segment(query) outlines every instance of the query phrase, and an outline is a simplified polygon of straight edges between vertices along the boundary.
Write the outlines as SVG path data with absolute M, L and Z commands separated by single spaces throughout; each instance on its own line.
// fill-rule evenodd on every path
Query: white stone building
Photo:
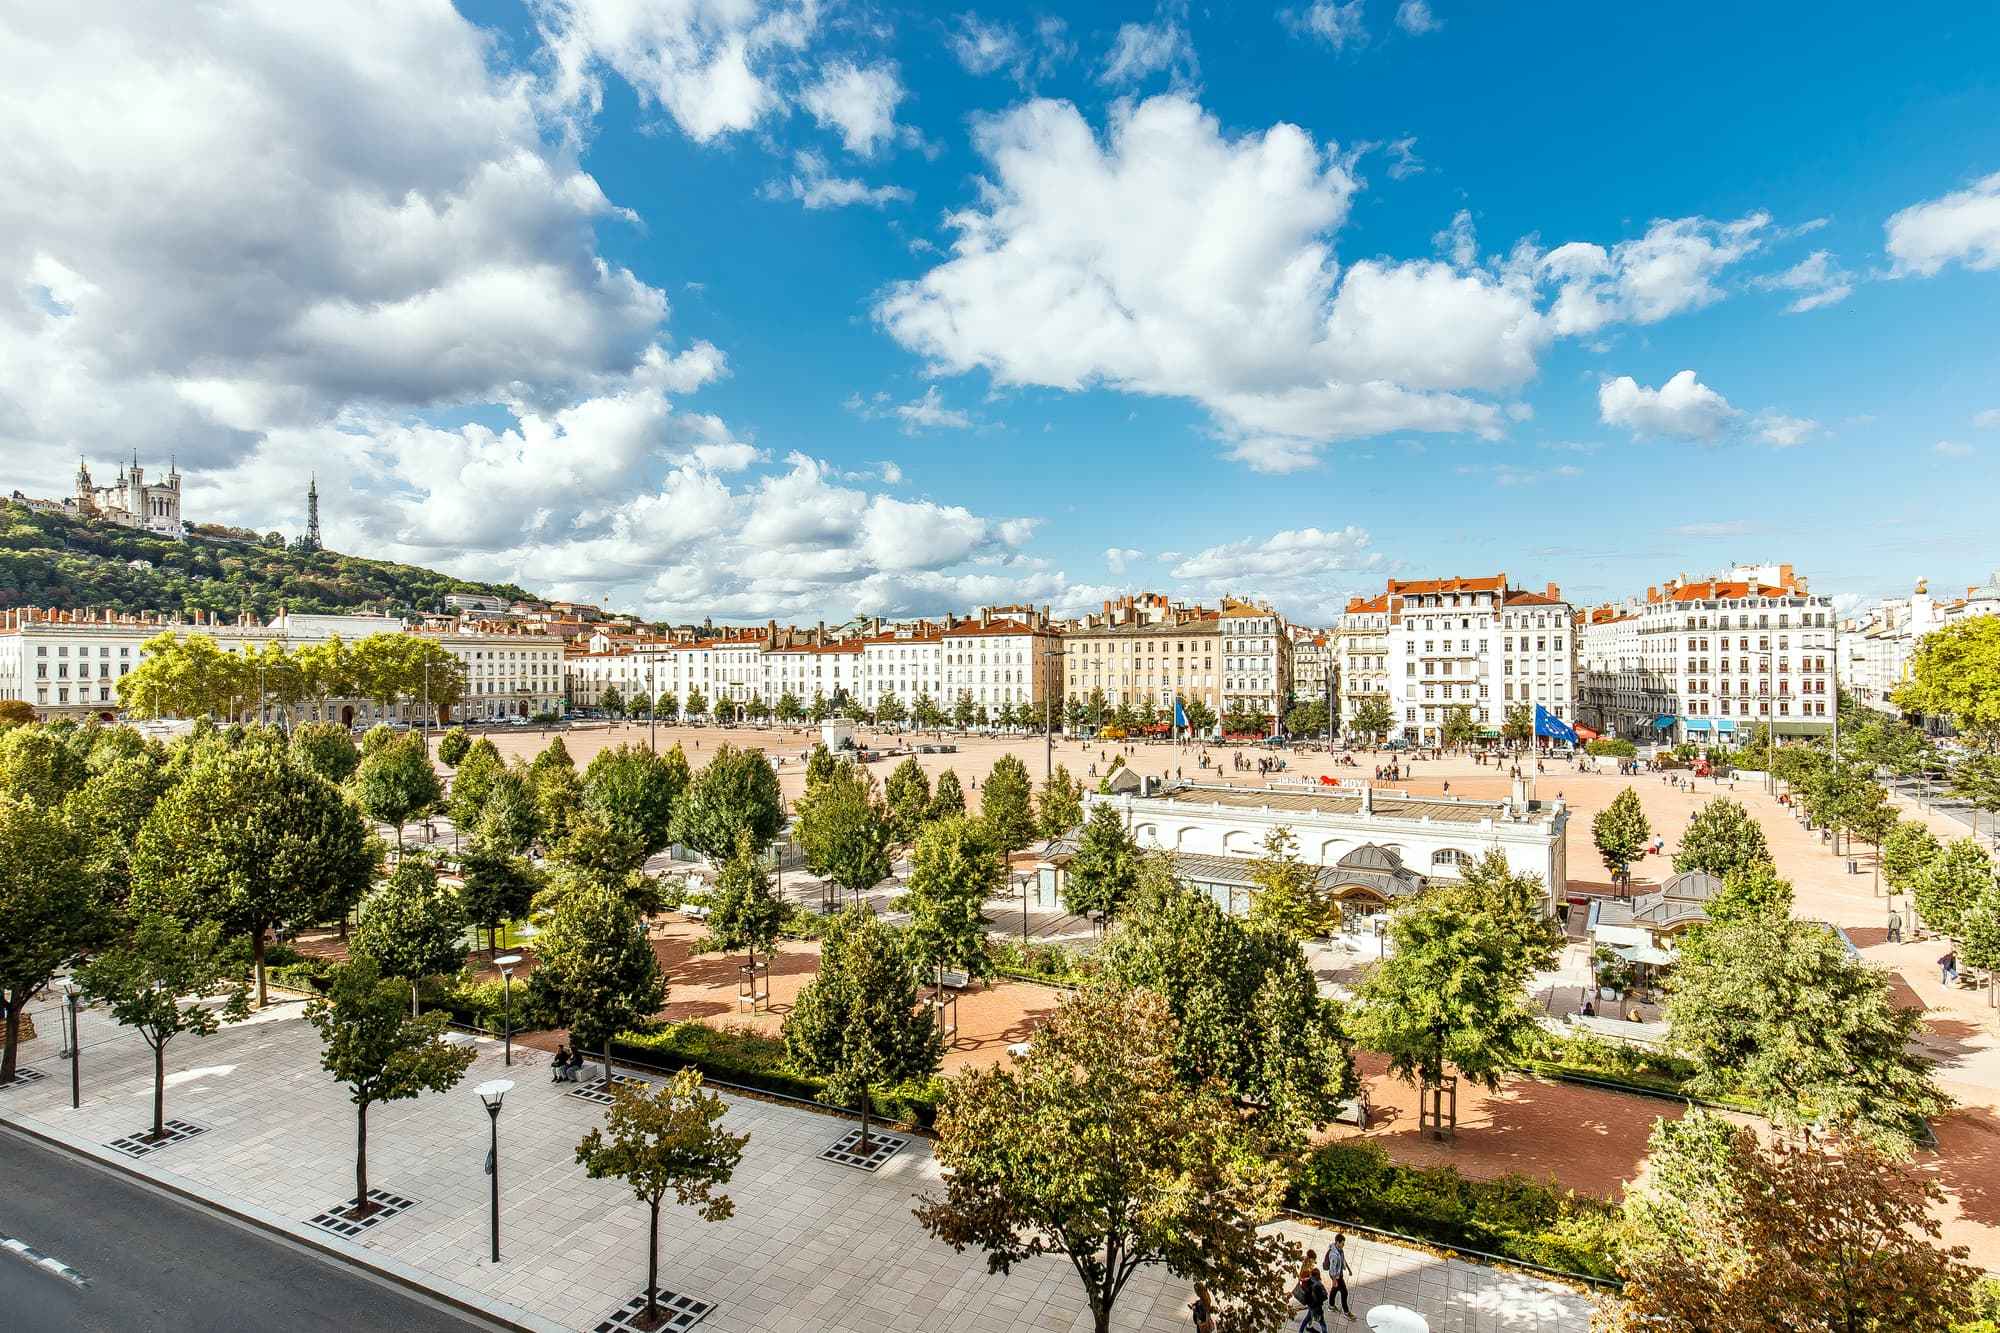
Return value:
M 1288 703 L 1292 691 L 1291 638 L 1284 620 L 1272 607 L 1224 597 L 1219 618 L 1223 684 L 1223 713 L 1235 711 L 1277 717 Z
M 948 622 L 941 639 L 941 677 L 937 703 L 949 715 L 963 694 L 970 696 L 975 709 L 984 709 L 989 718 L 997 717 L 1001 708 L 1008 706 L 1041 717 L 1063 699 L 1062 640 L 1049 626 L 1046 610 L 1032 615 L 996 616 L 990 608 L 984 608 L 975 616 Z
M 1860 617 L 1842 623 L 1839 634 L 1840 685 L 1863 705 L 1886 713 L 1901 713 L 1893 702 L 1893 693 L 1910 678 L 1911 664 L 1922 639 L 1937 630 L 1971 617 L 2000 614 L 2000 571 L 1995 571 L 1984 585 L 1968 587 L 1964 598 L 1935 598 L 1929 593 L 1927 580 L 1919 580 L 1910 597 L 1884 600 Z M 1929 728 L 1938 732 L 1949 729 L 1944 719 L 1925 719 Z
M 1533 800 L 1532 783 L 1518 780 L 1507 800 L 1415 796 L 1354 781 L 1335 787 L 1297 785 L 1259 788 L 1177 783 L 1150 794 L 1086 795 L 1086 813 L 1105 803 L 1118 811 L 1141 849 L 1245 863 L 1261 855 L 1264 839 L 1275 828 L 1289 829 L 1302 861 L 1334 871 L 1329 887 L 1348 913 L 1370 913 L 1417 889 L 1416 881 L 1454 881 L 1466 867 L 1498 848 L 1514 872 L 1535 875 L 1546 888 L 1545 906 L 1551 913 L 1568 898 L 1565 838 L 1568 816 L 1564 803 Z M 1212 866 L 1205 882 L 1218 887 L 1217 900 L 1232 912 L 1249 910 L 1239 874 L 1218 873 L 1228 868 Z
M 70 517 L 88 521 L 111 523 L 178 539 L 184 535 L 181 507 L 181 479 L 176 467 L 171 465 L 164 481 L 148 484 L 135 452 L 129 468 L 121 463 L 114 485 L 103 487 L 95 485 L 87 465 L 80 458 L 73 496 L 64 502 L 63 511 Z
M 1389 599 L 1385 593 L 1372 598 L 1350 597 L 1341 619 L 1338 642 L 1341 665 L 1339 701 L 1343 732 L 1355 733 L 1357 712 L 1370 701 L 1393 705 L 1389 674 Z
M 1440 744 L 1451 709 L 1464 708 L 1485 737 L 1496 738 L 1511 711 L 1540 707 L 1565 724 L 1576 718 L 1573 614 L 1554 583 L 1539 593 L 1511 587 L 1504 573 L 1492 576 L 1422 580 L 1388 580 L 1384 596 L 1387 606 L 1387 682 L 1395 734 L 1421 744 Z

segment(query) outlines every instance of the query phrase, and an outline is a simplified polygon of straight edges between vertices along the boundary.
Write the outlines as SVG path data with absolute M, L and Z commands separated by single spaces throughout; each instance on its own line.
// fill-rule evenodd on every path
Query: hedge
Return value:
M 461 1025 L 497 1032 L 505 1026 L 503 984 L 500 980 L 472 982 L 462 978 L 428 978 L 419 984 L 419 1000 L 422 1010 L 444 1009 Z M 266 967 L 268 984 L 309 995 L 318 994 L 314 981 L 329 976 L 333 964 L 324 958 L 309 958 L 299 962 Z M 517 986 L 513 1008 L 514 1030 L 517 1035 L 532 1028 L 527 1023 L 520 990 Z
M 1470 1180 L 1451 1167 L 1422 1168 L 1393 1164 L 1380 1145 L 1360 1139 L 1323 1145 L 1309 1156 L 1290 1190 L 1289 1204 L 1299 1211 L 1477 1251 L 1550 1269 L 1604 1279 L 1615 1279 L 1616 1229 L 1621 1214 L 1615 1205 L 1512 1173 L 1490 1180 Z
M 1082 985 L 1096 978 L 1102 966 L 1090 955 L 1061 945 L 1046 943 L 1024 945 L 1017 941 L 988 937 L 987 948 L 989 959 L 1001 975 L 1060 985 Z
M 789 1060 L 782 1040 L 744 1026 L 713 1027 L 696 1020 L 683 1020 L 646 1031 L 627 1031 L 613 1040 L 612 1055 L 639 1063 L 677 1068 L 691 1066 L 720 1081 L 804 1100 L 824 1101 L 824 1080 L 796 1069 Z M 884 1120 L 930 1129 L 934 1124 L 942 1084 L 935 1077 L 875 1090 L 873 1111 Z
M 1632 758 L 1636 756 L 1636 747 L 1631 741 L 1617 738 L 1597 738 L 1585 743 L 1585 752 L 1591 756 L 1605 757 Z

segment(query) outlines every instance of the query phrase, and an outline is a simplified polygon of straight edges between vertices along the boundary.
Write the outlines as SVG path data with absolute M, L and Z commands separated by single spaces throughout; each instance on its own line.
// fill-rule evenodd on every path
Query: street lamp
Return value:
M 1061 674 L 1059 669 L 1054 680 L 1049 681 L 1045 696 L 1045 767 L 1044 780 L 1046 784 L 1052 775 L 1053 726 L 1054 722 L 1053 707 L 1058 691 L 1055 687 L 1059 682 Z M 1051 658 L 1060 659 L 1064 656 L 1064 648 L 1042 650 L 1040 656 L 1045 659 Z
M 500 1261 L 499 1242 L 499 1217 L 500 1195 L 497 1158 L 497 1123 L 504 1097 L 514 1086 L 513 1081 L 503 1079 L 486 1081 L 474 1089 L 488 1113 L 491 1127 L 491 1138 L 486 1170 L 491 1178 L 491 1260 L 496 1264 Z
M 69 1049 L 66 1053 L 71 1063 L 72 1081 L 72 1109 L 80 1108 L 80 1033 L 78 1025 L 81 988 L 72 980 L 66 980 L 63 987 L 68 1017 Z
M 517 953 L 498 957 L 495 962 L 500 969 L 503 980 L 503 1009 L 504 1019 L 505 1065 L 511 1067 L 511 980 L 514 968 L 524 960 Z

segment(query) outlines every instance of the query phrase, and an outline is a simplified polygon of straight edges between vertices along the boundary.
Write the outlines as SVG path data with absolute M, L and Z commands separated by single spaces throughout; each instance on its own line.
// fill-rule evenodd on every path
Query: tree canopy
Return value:
M 916 965 L 925 970 L 959 969 L 976 978 L 990 975 L 993 969 L 985 946 L 986 924 L 982 911 L 985 902 L 1005 889 L 1005 867 L 985 820 L 955 815 L 926 825 L 912 853 L 906 891 L 896 906 L 911 916 L 905 935 Z
M 2000 618 L 1975 615 L 1950 624 L 1920 637 L 1911 662 L 1909 680 L 1893 694 L 1896 705 L 1908 712 L 1949 718 L 1956 727 L 1989 750 L 2000 744 Z
M 1702 805 L 1684 831 L 1672 861 L 1675 872 L 1703 871 L 1722 878 L 1736 867 L 1758 861 L 1770 862 L 1771 856 L 1762 828 L 1741 804 L 1727 798 L 1717 798 Z
M 784 826 L 784 806 L 775 770 L 760 751 L 739 749 L 726 743 L 720 746 L 704 767 L 692 777 L 674 812 L 672 838 L 718 864 L 733 852 L 739 831 L 748 831 L 759 851 L 770 844 Z
M 1592 827 L 1594 843 L 1608 871 L 1615 877 L 1623 875 L 1641 854 L 1653 833 L 1636 792 L 1628 786 L 1593 818 Z
M 1138 882 L 1139 852 L 1117 809 L 1108 802 L 1095 805 L 1085 822 L 1077 850 L 1067 868 L 1063 888 L 1065 910 L 1075 915 L 1108 919 L 1116 914 Z

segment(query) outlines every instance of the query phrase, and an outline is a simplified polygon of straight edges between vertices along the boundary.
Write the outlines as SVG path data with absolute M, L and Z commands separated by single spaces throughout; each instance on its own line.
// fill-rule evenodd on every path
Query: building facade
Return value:
M 1389 598 L 1384 594 L 1372 598 L 1350 597 L 1340 622 L 1338 643 L 1342 668 L 1340 705 L 1343 731 L 1352 734 L 1360 731 L 1356 721 L 1361 710 L 1372 702 L 1388 707 L 1393 704 L 1388 667 L 1389 647 Z
M 1281 715 L 1292 696 L 1291 636 L 1284 620 L 1271 606 L 1224 598 L 1218 624 L 1223 677 L 1222 712 L 1276 718 Z
M 1171 716 L 1176 699 L 1200 703 L 1219 716 L 1223 709 L 1220 622 L 1217 612 L 1173 602 L 1153 593 L 1104 604 L 1104 611 L 1087 616 L 1062 634 L 1062 686 L 1070 702 L 1087 703 L 1100 692 L 1107 706 L 1150 705 Z
M 1553 583 L 1538 593 L 1511 586 L 1504 573 L 1492 576 L 1421 580 L 1388 580 L 1378 611 L 1373 601 L 1352 603 L 1348 618 L 1358 630 L 1355 657 L 1386 661 L 1386 672 L 1371 667 L 1370 679 L 1384 679 L 1394 734 L 1417 744 L 1438 745 L 1453 710 L 1464 709 L 1483 737 L 1496 739 L 1509 714 L 1539 707 L 1566 724 L 1575 718 L 1575 639 L 1570 609 Z
M 74 495 L 64 502 L 64 511 L 71 517 L 87 521 L 111 523 L 178 539 L 184 535 L 181 507 L 181 479 L 176 467 L 171 465 L 164 480 L 149 484 L 135 453 L 129 468 L 122 463 L 112 486 L 96 486 L 87 465 L 79 459 Z

